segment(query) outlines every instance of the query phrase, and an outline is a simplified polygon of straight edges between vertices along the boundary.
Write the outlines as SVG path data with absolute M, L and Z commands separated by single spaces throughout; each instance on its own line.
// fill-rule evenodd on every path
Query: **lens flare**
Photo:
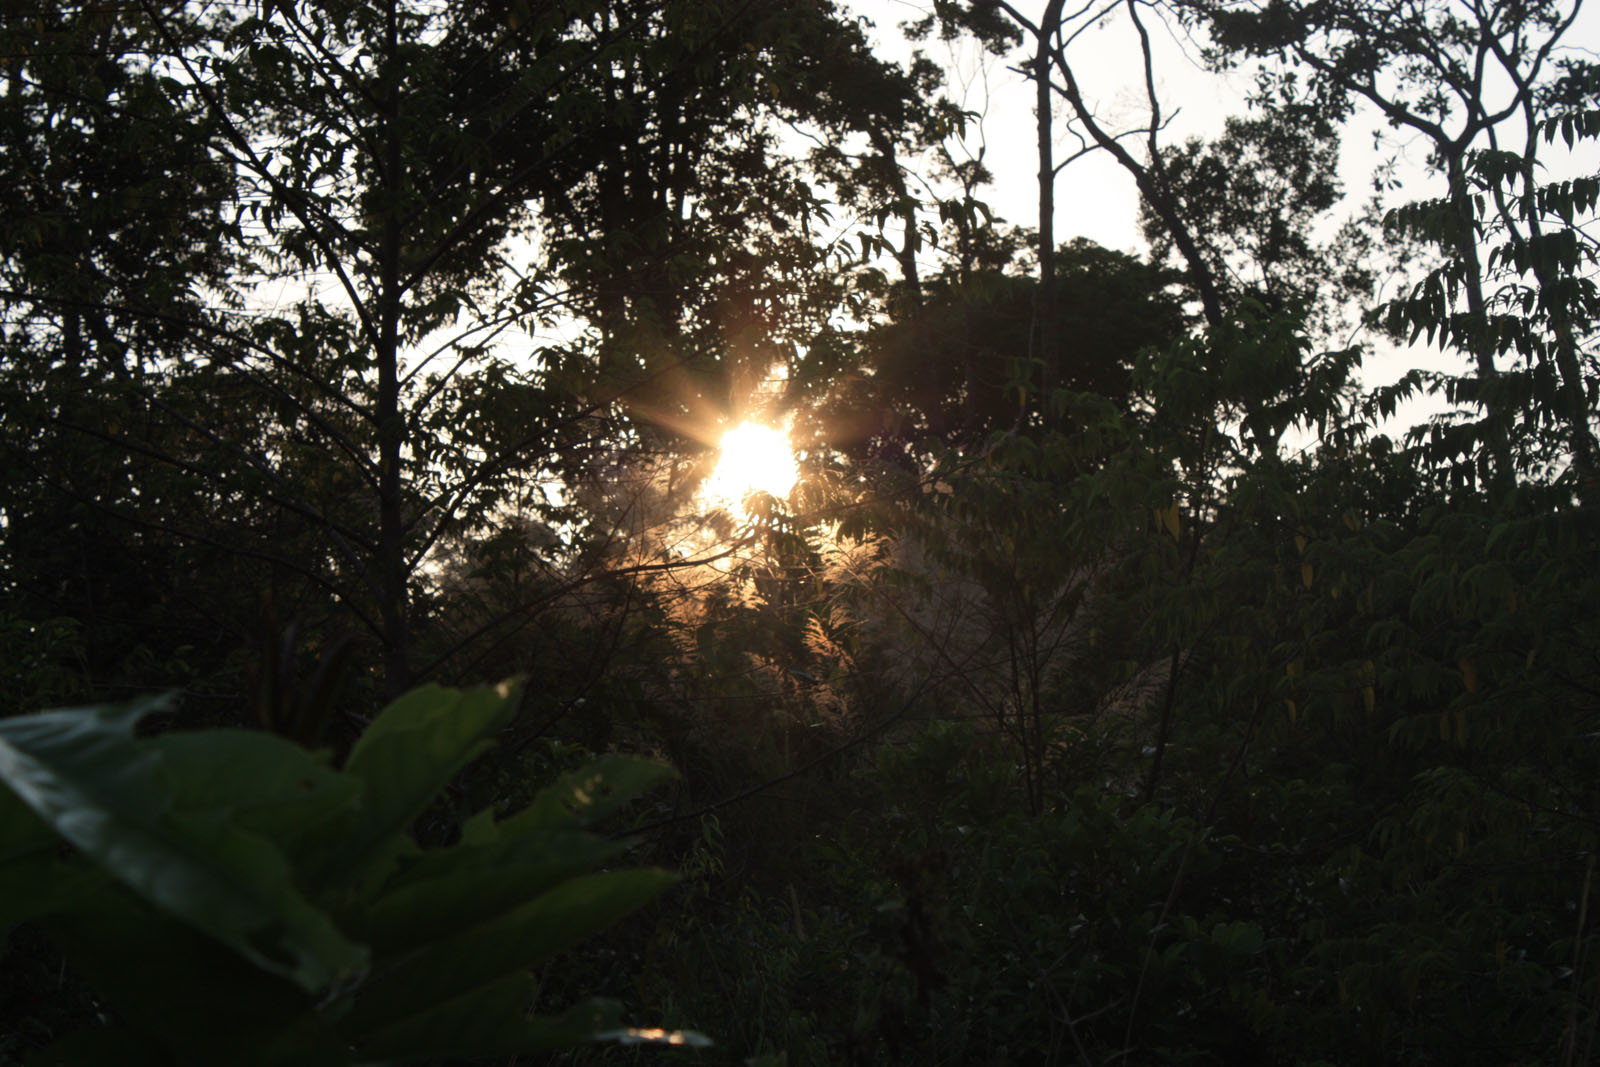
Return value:
M 702 490 L 705 499 L 713 506 L 744 515 L 744 502 L 751 494 L 764 493 L 781 500 L 788 497 L 798 479 L 798 464 L 784 431 L 766 425 L 746 421 L 722 437 L 718 463 Z

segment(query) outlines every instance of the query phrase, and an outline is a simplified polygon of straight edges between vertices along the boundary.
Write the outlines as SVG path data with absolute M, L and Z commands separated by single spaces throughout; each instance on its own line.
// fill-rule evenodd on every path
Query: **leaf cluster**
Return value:
M 66 1035 L 30 1063 L 389 1063 L 549 1049 L 606 1035 L 639 1039 L 598 1002 L 551 1019 L 528 1015 L 540 987 L 532 969 L 656 895 L 672 881 L 663 871 L 641 869 L 592 870 L 621 858 L 629 846 L 585 830 L 667 774 L 661 765 L 613 757 L 562 778 L 516 813 L 479 812 L 461 824 L 454 843 L 424 847 L 408 833 L 412 824 L 516 710 L 518 690 L 510 684 L 464 691 L 421 688 L 390 705 L 363 733 L 341 766 L 271 735 L 231 730 L 136 735 L 135 728 L 164 701 L 47 712 L 8 720 L 0 728 L 0 771 L 4 776 L 4 919 L 31 922 L 49 934 L 73 969 L 102 996 L 113 1021 Z

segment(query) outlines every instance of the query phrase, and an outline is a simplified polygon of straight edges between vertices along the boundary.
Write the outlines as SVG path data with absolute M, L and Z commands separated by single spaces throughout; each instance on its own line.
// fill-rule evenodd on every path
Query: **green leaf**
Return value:
M 446 941 L 435 942 L 411 954 L 391 972 L 374 976 L 345 1021 L 345 1032 L 354 1039 L 374 1028 L 392 1026 L 403 1018 L 536 963 L 605 928 L 673 884 L 675 877 L 661 870 L 639 869 L 596 874 L 569 880 L 515 910 Z
M 163 734 L 144 743 L 159 754 L 169 773 L 175 808 L 199 811 L 229 811 L 238 826 L 266 835 L 281 847 L 295 843 L 316 827 L 352 811 L 363 793 L 360 781 L 329 768 L 324 759 L 282 738 L 261 731 L 219 730 Z
M 34 918 L 70 909 L 108 883 L 106 876 L 97 869 L 61 858 L 61 838 L 10 790 L 0 790 L 0 928 Z
M 412 691 L 388 706 L 353 747 L 344 772 L 364 783 L 361 808 L 337 858 L 330 865 L 323 878 L 334 881 L 363 877 L 379 882 L 404 846 L 401 834 L 456 773 L 489 746 L 489 737 L 513 714 L 521 691 L 514 682 L 465 690 L 452 690 L 430 685 Z
M 461 831 L 461 843 L 470 846 L 488 845 L 496 840 L 498 836 L 494 810 L 492 806 L 477 813 L 463 823 Z
M 1225 951 L 1233 954 L 1248 955 L 1260 952 L 1264 944 L 1264 938 L 1261 929 L 1253 923 L 1237 921 L 1224 924 L 1217 924 L 1212 933 L 1212 941 Z
M 499 824 L 502 833 L 518 833 L 535 828 L 594 825 L 619 810 L 645 791 L 676 775 L 672 768 L 653 761 L 621 756 L 607 756 L 565 776 L 540 792 L 525 810 Z
M 58 839 L 52 833 L 47 851 L 15 854 L 0 863 L 0 929 L 28 920 L 69 910 L 79 906 L 108 884 L 106 874 L 85 864 L 65 860 L 57 855 Z M 3 798 L 8 801 L 14 799 L 7 792 Z M 8 845 L 0 838 L 0 850 Z
M 359 932 L 379 950 L 399 945 L 413 946 L 453 934 L 517 907 L 565 880 L 589 870 L 625 850 L 625 844 L 571 831 L 535 831 L 476 847 L 464 846 L 424 856 L 390 884 L 360 920 Z
M 59 846 L 59 836 L 21 798 L 11 791 L 0 791 L 0 865 L 56 851 Z
M 196 927 L 268 971 L 288 977 L 309 991 L 352 979 L 366 964 L 366 951 L 343 938 L 325 914 L 312 907 L 293 885 L 285 858 L 269 842 L 232 824 L 225 813 L 171 812 L 172 787 L 157 751 L 132 739 L 134 723 L 163 702 L 145 701 L 129 705 L 58 711 L 0 721 L 0 776 L 31 808 L 83 854 L 161 910 Z

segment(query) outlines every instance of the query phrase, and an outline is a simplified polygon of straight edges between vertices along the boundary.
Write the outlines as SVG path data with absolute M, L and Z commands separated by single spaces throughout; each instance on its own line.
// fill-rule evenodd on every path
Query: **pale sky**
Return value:
M 990 207 L 1009 222 L 1031 226 L 1037 223 L 1037 168 L 1033 87 L 1003 61 L 962 40 L 949 45 L 934 38 L 920 46 L 951 73 L 949 91 L 961 106 L 982 116 L 966 138 L 970 153 L 985 148 L 984 162 L 995 175 L 996 185 L 987 192 Z M 1135 252 L 1144 246 L 1137 230 L 1138 199 L 1132 179 L 1103 153 L 1095 153 L 1069 165 L 1056 179 L 1056 232 L 1060 241 L 1081 235 L 1112 249 Z M 1164 108 L 1175 115 L 1163 139 L 1169 144 L 1191 136 L 1219 132 L 1225 116 L 1241 111 L 1248 78 L 1218 76 L 1203 70 L 1157 22 L 1151 25 L 1157 56 L 1157 84 Z M 1108 29 L 1089 30 L 1069 51 L 1086 94 L 1109 126 L 1118 115 L 1126 115 L 1130 126 L 1141 124 L 1145 116 L 1141 57 L 1132 31 L 1119 21 Z M 845 6 L 875 22 L 874 40 L 884 56 L 903 59 L 911 53 L 898 24 L 919 17 L 930 6 L 920 0 L 845 0 Z M 1057 164 L 1080 147 L 1068 130 L 1058 100 L 1055 146 Z M 1039 4 L 1025 2 L 1018 5 L 1025 12 Z

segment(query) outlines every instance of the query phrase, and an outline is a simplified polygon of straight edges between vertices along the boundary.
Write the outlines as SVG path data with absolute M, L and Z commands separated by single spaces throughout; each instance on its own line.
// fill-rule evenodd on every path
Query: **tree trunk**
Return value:
M 386 41 L 387 83 L 385 87 L 380 192 L 379 286 L 374 357 L 379 378 L 375 410 L 379 454 L 378 503 L 379 530 L 376 548 L 376 581 L 382 630 L 384 689 L 392 699 L 410 688 L 404 518 L 402 510 L 402 455 L 405 438 L 405 419 L 400 407 L 399 363 L 400 273 L 400 202 L 404 180 L 399 128 L 400 98 L 398 63 L 398 13 L 395 0 L 391 0 L 387 14 Z
M 1034 355 L 1042 367 L 1043 404 L 1059 380 L 1059 345 L 1057 330 L 1054 230 L 1053 226 L 1055 169 L 1053 157 L 1050 40 L 1060 29 L 1064 0 L 1050 0 L 1038 26 L 1033 64 L 1036 87 L 1036 132 L 1038 159 L 1038 241 L 1039 281 L 1034 313 L 1037 350 Z

